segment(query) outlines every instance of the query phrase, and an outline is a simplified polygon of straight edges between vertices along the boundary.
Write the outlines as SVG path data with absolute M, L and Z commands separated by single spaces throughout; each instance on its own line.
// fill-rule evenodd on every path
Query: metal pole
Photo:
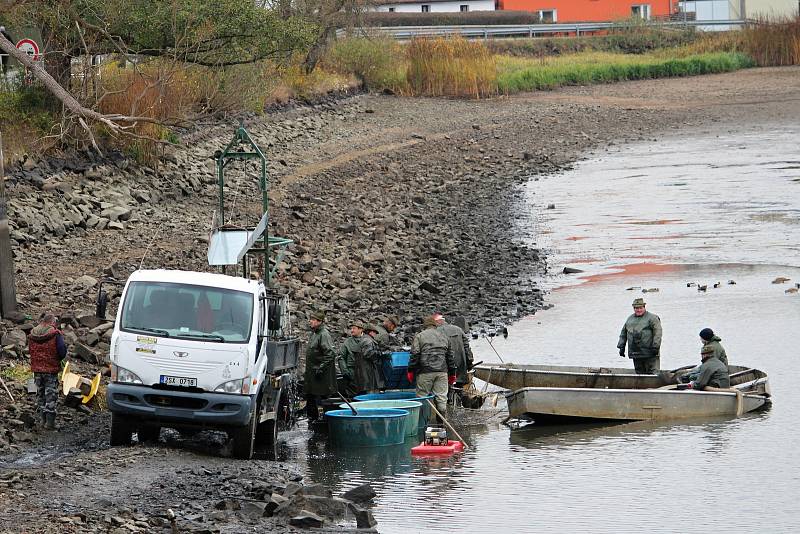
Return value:
M 261 159 L 260 180 L 260 184 L 262 191 L 262 203 L 263 213 L 267 215 L 267 221 L 263 235 L 264 247 L 264 270 L 262 277 L 268 289 L 271 287 L 271 271 L 269 267 L 269 238 L 269 219 L 268 214 L 269 210 L 268 193 L 268 183 L 266 177 L 266 160 L 262 155 Z
M 4 162 L 2 136 L 0 131 L 0 316 L 4 316 L 16 310 L 16 296 L 15 277 L 13 261 L 13 253 L 11 247 L 9 222 L 7 216 L 7 206 L 5 188 Z

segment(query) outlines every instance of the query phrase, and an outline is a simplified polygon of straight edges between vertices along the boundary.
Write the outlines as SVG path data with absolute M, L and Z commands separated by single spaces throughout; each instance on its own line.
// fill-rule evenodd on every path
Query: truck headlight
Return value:
M 142 380 L 134 373 L 122 367 L 112 364 L 111 369 L 111 377 L 112 381 L 125 383 L 142 384 Z
M 216 392 L 238 394 L 247 393 L 243 391 L 245 382 L 248 378 L 243 378 L 222 383 L 213 390 Z

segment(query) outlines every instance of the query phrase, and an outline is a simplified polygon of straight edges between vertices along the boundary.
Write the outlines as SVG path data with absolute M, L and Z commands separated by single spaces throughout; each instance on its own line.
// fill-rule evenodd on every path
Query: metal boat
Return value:
M 767 373 L 754 369 L 744 369 L 731 374 L 731 389 L 677 390 L 673 384 L 655 389 L 598 388 L 584 387 L 525 387 L 506 394 L 510 419 L 531 419 L 539 423 L 559 423 L 592 420 L 623 421 L 680 419 L 684 418 L 739 415 L 756 410 L 771 402 Z
M 663 370 L 656 374 L 636 374 L 632 368 L 588 367 L 545 365 L 481 364 L 474 367 L 474 377 L 507 390 L 515 390 L 528 387 L 632 389 L 653 389 L 677 383 L 677 377 L 687 372 L 692 365 L 673 370 Z M 728 370 L 733 374 L 749 370 L 745 367 L 731 365 Z M 751 374 L 744 374 L 751 380 L 757 378 Z

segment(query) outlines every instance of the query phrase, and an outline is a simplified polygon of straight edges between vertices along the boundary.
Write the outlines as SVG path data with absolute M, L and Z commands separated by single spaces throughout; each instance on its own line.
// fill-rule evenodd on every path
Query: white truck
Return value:
M 112 446 L 131 444 L 133 433 L 137 433 L 140 442 L 157 439 L 163 426 L 184 430 L 213 429 L 226 431 L 232 439 L 234 457 L 249 459 L 259 447 L 274 451 L 279 426 L 293 422 L 299 342 L 291 333 L 287 299 L 272 292 L 262 281 L 219 274 L 171 270 L 138 270 L 129 277 L 122 294 L 112 336 L 110 349 L 111 381 L 108 387 L 107 400 L 112 416 L 110 441 Z

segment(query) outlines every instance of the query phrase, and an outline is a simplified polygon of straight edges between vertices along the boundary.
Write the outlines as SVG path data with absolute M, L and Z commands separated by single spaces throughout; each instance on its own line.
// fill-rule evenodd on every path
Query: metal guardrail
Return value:
M 354 33 L 358 35 L 375 35 L 390 36 L 400 40 L 409 39 L 416 37 L 458 35 L 469 38 L 482 38 L 512 36 L 526 36 L 530 37 L 563 33 L 581 34 L 612 29 L 620 26 L 616 22 L 596 22 L 594 23 L 565 23 L 543 24 L 513 25 L 493 25 L 411 26 L 355 28 L 354 30 L 337 29 L 336 36 L 341 37 Z M 746 20 L 707 20 L 667 21 L 652 25 L 669 28 L 698 27 L 740 27 L 746 25 Z

